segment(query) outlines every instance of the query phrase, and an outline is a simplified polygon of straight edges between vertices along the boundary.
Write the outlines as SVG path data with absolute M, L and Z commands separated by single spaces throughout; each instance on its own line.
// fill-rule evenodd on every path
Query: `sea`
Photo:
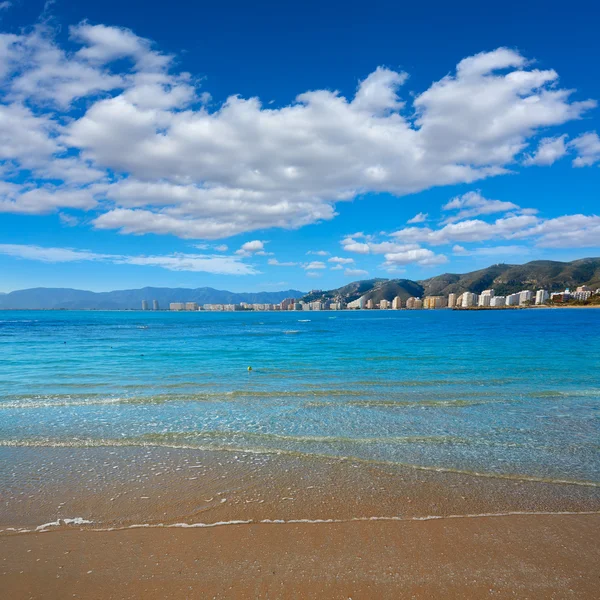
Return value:
M 342 458 L 453 472 L 600 486 L 600 309 L 529 309 L 525 310 L 456 311 L 448 310 L 192 313 L 117 311 L 0 311 L 0 449 L 31 448 L 42 461 L 46 448 L 195 448 L 249 454 Z M 0 462 L 6 482 L 11 465 Z

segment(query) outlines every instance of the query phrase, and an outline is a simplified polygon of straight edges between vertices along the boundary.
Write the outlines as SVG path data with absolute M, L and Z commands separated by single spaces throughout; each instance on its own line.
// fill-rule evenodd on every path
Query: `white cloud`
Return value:
M 328 252 L 323 250 L 312 251 L 312 250 L 305 253 L 308 255 L 327 256 L 331 253 Z
M 0 244 L 0 253 L 18 258 L 49 263 L 56 263 L 89 261 L 158 267 L 174 271 L 180 271 L 203 272 L 216 274 L 239 275 L 257 274 L 258 272 L 251 266 L 244 263 L 236 256 L 221 256 L 178 253 L 164 256 L 141 256 L 102 254 L 88 251 L 65 248 L 42 247 L 34 245 Z
M 487 247 L 482 247 L 467 249 L 459 245 L 455 245 L 452 249 L 453 254 L 460 256 L 499 256 L 503 255 L 514 256 L 523 256 L 528 254 L 532 251 L 529 247 L 521 245 L 491 246 Z
M 243 244 L 238 250 L 234 253 L 241 256 L 249 256 L 253 254 L 264 253 L 264 246 L 265 242 L 260 240 L 253 240 Z
M 368 275 L 368 271 L 360 269 L 347 269 L 344 271 L 344 275 L 348 277 L 357 277 L 361 276 Z
M 12 5 L 12 2 L 8 1 L 9 0 L 5 0 L 1 2 L 0 3 L 0 11 L 4 11 L 9 9 Z
M 412 218 L 407 221 L 408 224 L 415 224 L 425 222 L 429 216 L 428 213 L 419 212 Z
M 557 137 L 549 137 L 541 139 L 535 154 L 526 156 L 523 164 L 529 166 L 533 165 L 542 166 L 547 166 L 551 165 L 567 153 L 567 148 L 565 142 L 567 135 L 562 135 Z
M 335 256 L 328 259 L 328 263 L 329 262 L 341 264 L 351 264 L 355 262 L 354 259 L 350 258 L 339 257 Z
M 467 218 L 476 216 L 496 213 L 501 212 L 507 212 L 514 209 L 519 209 L 519 206 L 511 202 L 496 200 L 490 200 L 483 197 L 479 191 L 471 191 L 456 197 L 443 206 L 443 210 L 448 211 L 455 210 L 459 212 L 445 220 L 449 223 Z
M 337 264 L 330 268 L 330 270 L 342 270 L 344 269 L 343 265 L 339 264 Z
M 214 249 L 219 252 L 225 252 L 228 250 L 228 246 L 225 244 L 215 245 Z
M 321 261 L 313 261 L 302 266 L 306 270 L 325 269 L 326 267 L 325 263 Z
M 56 263 L 86 261 L 104 261 L 109 255 L 95 253 L 85 250 L 77 250 L 65 248 L 42 247 L 35 245 L 0 244 L 0 254 L 11 256 L 19 258 L 49 263 Z
M 589 216 L 579 214 L 577 215 L 569 215 L 547 220 L 541 223 L 528 234 L 540 237 L 537 240 L 537 245 L 541 247 L 562 248 L 570 247 L 573 248 L 593 247 L 600 248 L 600 216 L 593 215 Z
M 353 237 L 346 237 L 341 242 L 342 246 L 345 251 L 357 253 L 362 254 L 367 254 L 370 252 L 369 245 L 366 243 L 356 241 Z
M 268 260 L 268 265 L 274 266 L 289 267 L 297 266 L 299 264 L 296 262 L 281 262 L 276 259 L 273 258 Z
M 307 278 L 308 277 L 314 278 L 318 278 L 322 277 L 322 274 L 318 272 L 310 272 L 310 271 L 306 273 Z
M 347 237 L 343 239 L 341 243 L 344 250 L 350 252 L 361 254 L 383 254 L 391 252 L 401 252 L 419 248 L 418 244 L 411 243 L 407 244 L 402 244 L 392 241 L 375 242 L 373 236 L 367 236 L 362 233 L 362 238 L 365 242 L 358 242 L 352 237 Z
M 51 184 L 57 187 L 51 198 L 21 207 L 18 201 L 0 202 L 0 209 L 37 214 L 68 207 L 100 211 L 93 226 L 132 234 L 157 233 L 189 238 L 217 239 L 272 227 L 295 228 L 336 217 L 335 204 L 370 191 L 404 195 L 436 186 L 468 183 L 505 173 L 540 130 L 578 119 L 596 103 L 573 101 L 571 91 L 560 88 L 555 71 L 533 69 L 518 52 L 505 48 L 465 58 L 453 72 L 420 93 L 400 92 L 407 74 L 379 67 L 361 82 L 352 98 L 324 89 L 300 93 L 292 104 L 280 108 L 264 107 L 258 98 L 229 97 L 223 105 L 207 105 L 209 92 L 200 89 L 191 75 L 177 70 L 176 61 L 128 29 L 83 23 L 70 28 L 71 43 L 62 47 L 47 24 L 16 34 L 0 34 L 0 156 L 12 166 L 15 182 L 27 179 L 44 190 Z M 85 99 L 84 114 L 70 109 L 75 100 Z M 75 191 L 89 198 L 73 205 Z
M 571 141 L 569 144 L 570 148 L 576 151 L 578 155 L 573 162 L 573 166 L 578 167 L 591 166 L 600 161 L 600 138 L 596 132 L 588 132 Z
M 426 243 L 434 246 L 458 242 L 480 242 L 496 239 L 514 240 L 519 239 L 530 239 L 539 247 L 600 247 L 600 215 L 568 215 L 551 219 L 545 219 L 532 215 L 523 215 L 503 217 L 491 223 L 480 220 L 467 220 L 446 225 L 437 231 L 426 227 L 419 228 L 415 227 L 402 229 L 390 235 L 404 241 Z
M 421 266 L 432 266 L 442 264 L 448 261 L 447 256 L 440 254 L 436 254 L 431 250 L 423 248 L 418 248 L 420 249 L 409 250 L 401 252 L 389 253 L 385 255 L 385 261 L 384 266 L 392 266 L 414 264 Z

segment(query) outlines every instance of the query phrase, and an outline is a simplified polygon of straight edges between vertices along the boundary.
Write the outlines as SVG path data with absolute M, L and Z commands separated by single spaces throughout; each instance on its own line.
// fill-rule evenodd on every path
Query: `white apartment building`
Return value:
M 535 300 L 535 304 L 537 305 L 541 305 L 545 303 L 549 298 L 549 292 L 545 290 L 541 289 L 536 292 Z
M 587 291 L 576 291 L 570 295 L 576 300 L 583 301 L 584 301 L 588 300 L 592 294 L 593 293 L 589 290 L 585 290 Z
M 532 301 L 533 297 L 533 292 L 529 290 L 524 290 L 520 292 L 519 293 L 519 304 L 521 305 L 526 303 Z
M 366 308 L 369 309 L 374 309 L 374 303 L 372 299 L 369 299 L 366 304 Z
M 382 299 L 380 302 L 379 308 L 382 309 L 388 309 L 391 307 L 391 303 L 387 300 L 386 299 Z
M 142 310 L 147 311 L 149 309 L 148 302 L 149 301 L 143 300 L 142 303 Z
M 448 296 L 448 307 L 450 308 L 454 308 L 457 304 L 457 294 L 453 293 L 450 293 Z
M 504 296 L 494 296 L 490 298 L 490 306 L 493 307 L 502 307 L 506 305 L 506 297 Z
M 481 294 L 479 297 L 478 302 L 478 306 L 481 307 L 487 307 L 491 306 L 491 300 L 495 297 L 487 294 Z
M 171 302 L 169 306 L 170 310 L 175 311 L 181 311 L 185 310 L 185 303 L 179 302 Z
M 520 299 L 520 295 L 521 294 L 517 293 L 515 294 L 511 294 L 507 296 L 506 297 L 506 306 L 515 306 L 519 304 Z
M 464 308 L 476 306 L 478 302 L 478 295 L 471 292 L 465 292 L 462 296 L 462 302 L 461 306 Z
M 392 309 L 396 310 L 401 308 L 402 306 L 402 301 L 400 297 L 401 296 L 397 296 L 393 299 L 392 304 Z

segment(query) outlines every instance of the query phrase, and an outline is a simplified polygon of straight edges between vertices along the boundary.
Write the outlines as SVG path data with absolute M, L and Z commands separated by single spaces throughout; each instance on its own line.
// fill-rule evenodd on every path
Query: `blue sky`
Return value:
M 207 3 L 106 0 L 100 3 L 56 1 L 0 1 L 0 291 L 45 286 L 106 290 L 146 286 L 209 286 L 236 291 L 329 288 L 367 277 L 427 278 L 442 272 L 464 272 L 499 262 L 519 263 L 542 258 L 565 260 L 600 255 L 599 176 L 600 155 L 598 10 L 592 2 L 579 3 L 570 11 L 557 2 L 505 2 L 491 8 L 482 2 L 428 3 L 427 9 L 396 2 Z

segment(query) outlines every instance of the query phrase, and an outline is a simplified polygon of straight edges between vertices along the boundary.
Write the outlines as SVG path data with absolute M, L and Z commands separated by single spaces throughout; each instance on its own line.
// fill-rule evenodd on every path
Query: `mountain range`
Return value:
M 171 302 L 195 302 L 199 304 L 237 304 L 241 302 L 256 303 L 279 303 L 285 298 L 300 298 L 304 293 L 296 290 L 248 293 L 237 293 L 205 287 L 196 289 L 178 288 L 163 288 L 147 287 L 141 289 L 121 290 L 106 292 L 95 292 L 64 288 L 35 288 L 15 291 L 0 295 L 0 309 L 140 309 L 143 300 L 147 300 L 151 308 L 153 300 L 157 300 L 161 308 L 166 309 Z
M 431 295 L 446 296 L 451 293 L 461 294 L 466 291 L 478 293 L 486 289 L 494 288 L 496 295 L 505 295 L 527 289 L 533 290 L 544 289 L 553 292 L 584 285 L 588 285 L 594 289 L 600 288 L 600 258 L 585 258 L 569 262 L 550 261 L 546 260 L 533 261 L 522 265 L 504 264 L 496 264 L 483 269 L 463 274 L 447 273 L 423 280 L 415 281 L 404 279 L 373 279 L 353 282 L 342 287 L 326 291 L 314 291 L 303 297 L 304 302 L 322 299 L 339 299 L 345 302 L 350 302 L 364 296 L 366 300 L 372 299 L 376 304 L 383 299 L 390 300 L 399 295 L 404 302 L 409 296 L 420 297 Z
M 525 289 L 536 290 L 542 288 L 552 292 L 587 284 L 594 289 L 600 288 L 600 258 L 585 258 L 569 262 L 539 260 L 520 265 L 496 264 L 484 269 L 462 274 L 447 273 L 423 280 L 393 279 L 379 278 L 352 282 L 342 287 L 325 291 L 313 291 L 306 295 L 298 290 L 246 293 L 237 293 L 205 287 L 196 289 L 147 287 L 138 289 L 97 292 L 64 288 L 33 288 L 0 294 L 0 309 L 140 309 L 143 300 L 147 300 L 151 308 L 153 300 L 157 300 L 161 308 L 166 309 L 171 302 L 195 302 L 199 304 L 278 303 L 285 298 L 300 298 L 305 301 L 321 299 L 339 299 L 348 303 L 362 296 L 377 303 L 383 299 L 390 300 L 399 295 L 404 302 L 409 296 L 420 297 L 431 295 L 447 296 L 450 292 L 460 294 L 466 291 L 478 293 L 492 287 L 497 295 L 505 295 Z

